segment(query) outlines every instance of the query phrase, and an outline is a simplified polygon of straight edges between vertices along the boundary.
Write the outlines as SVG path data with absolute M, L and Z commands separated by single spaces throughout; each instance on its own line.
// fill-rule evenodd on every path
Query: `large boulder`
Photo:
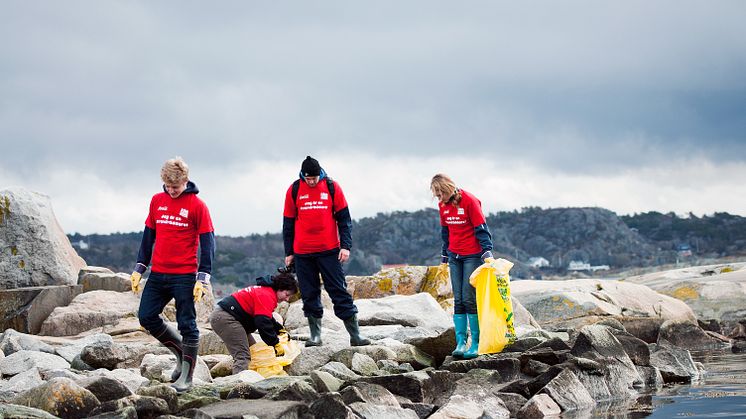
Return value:
M 0 289 L 9 289 L 27 287 L 55 285 L 76 285 L 79 270 L 86 265 L 85 261 L 77 255 L 55 217 L 49 197 L 23 188 L 11 188 L 0 191 L 0 248 L 2 252 L 0 259 Z
M 80 270 L 79 275 L 78 282 L 82 287 L 84 292 L 95 290 L 106 290 L 123 292 L 131 290 L 130 275 L 125 273 L 115 273 L 107 268 L 101 267 L 87 266 Z
M 619 317 L 635 317 L 687 321 L 696 324 L 696 318 L 693 311 L 681 301 L 666 295 L 660 294 L 646 286 L 623 281 L 590 279 L 576 279 L 560 281 L 524 280 L 511 282 L 511 292 L 544 328 L 562 328 L 582 326 L 585 318 L 593 318 L 593 323 L 600 317 L 614 316 Z
M 130 292 L 102 291 L 91 291 L 78 295 L 69 306 L 56 308 L 42 324 L 40 334 L 51 336 L 70 336 L 107 325 L 116 324 L 121 318 L 136 316 L 139 305 L 138 298 Z
M 746 319 L 746 263 L 699 266 L 648 274 L 626 278 L 626 281 L 647 286 L 658 292 L 685 302 L 694 312 L 699 320 L 713 319 L 723 323 L 727 327 L 735 327 L 739 321 Z

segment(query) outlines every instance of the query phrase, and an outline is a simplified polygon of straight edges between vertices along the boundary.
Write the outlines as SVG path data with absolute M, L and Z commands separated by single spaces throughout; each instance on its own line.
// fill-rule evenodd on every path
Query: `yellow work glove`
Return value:
M 210 283 L 210 279 L 211 275 L 207 273 L 202 272 L 198 272 L 196 279 L 195 285 L 193 290 L 194 302 L 200 302 L 206 293 L 207 294 L 209 291 Z
M 142 274 L 148 269 L 145 265 L 141 263 L 137 263 L 135 268 L 132 273 L 130 278 L 132 293 L 137 294 L 143 289 L 140 283 L 142 278 Z
M 274 345 L 274 350 L 277 357 L 280 357 L 285 355 L 285 351 L 281 343 L 276 343 L 278 344 Z

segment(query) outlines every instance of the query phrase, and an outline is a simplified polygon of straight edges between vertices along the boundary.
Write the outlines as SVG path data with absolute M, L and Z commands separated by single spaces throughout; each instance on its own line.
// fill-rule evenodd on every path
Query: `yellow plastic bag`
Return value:
M 508 272 L 512 268 L 513 263 L 501 258 L 484 264 L 476 269 L 470 277 L 470 283 L 476 288 L 477 306 L 480 335 L 478 354 L 500 353 L 506 345 L 515 341 L 516 337 L 513 322 L 513 311 L 511 298 Z
M 269 346 L 260 340 L 249 348 L 251 358 L 248 368 L 257 372 L 265 378 L 287 375 L 283 367 L 291 364 L 296 357 L 300 354 L 301 350 L 299 341 L 289 340 L 287 333 L 283 333 L 278 336 L 282 345 L 285 350 L 285 354 L 281 357 L 277 357 L 273 347 Z

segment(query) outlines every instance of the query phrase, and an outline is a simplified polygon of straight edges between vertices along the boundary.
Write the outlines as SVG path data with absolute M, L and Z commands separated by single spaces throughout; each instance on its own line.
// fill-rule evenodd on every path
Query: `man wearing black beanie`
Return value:
M 329 178 L 316 159 L 308 155 L 302 163 L 299 178 L 287 189 L 285 201 L 283 224 L 283 235 L 287 267 L 294 263 L 303 302 L 303 310 L 310 327 L 310 339 L 306 342 L 306 346 L 321 346 L 321 320 L 324 312 L 320 297 L 321 293 L 320 274 L 323 279 L 324 287 L 333 302 L 335 315 L 342 319 L 350 337 L 351 346 L 361 346 L 370 344 L 369 340 L 360 335 L 356 307 L 350 294 L 347 290 L 342 264 L 349 259 L 352 242 L 351 235 L 351 217 L 345 197 L 338 183 Z

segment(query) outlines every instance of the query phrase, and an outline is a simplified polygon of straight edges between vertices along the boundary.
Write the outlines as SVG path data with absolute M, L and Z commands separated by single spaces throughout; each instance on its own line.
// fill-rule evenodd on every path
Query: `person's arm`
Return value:
M 208 232 L 199 235 L 200 247 L 200 261 L 198 269 L 198 272 L 202 272 L 207 274 L 211 274 L 211 268 L 215 253 L 215 241 L 214 232 Z
M 293 249 L 295 230 L 295 222 L 297 214 L 297 210 L 294 197 L 292 195 L 292 184 L 286 192 L 283 214 L 283 227 L 282 231 L 285 254 L 286 257 L 294 255 L 294 247 Z
M 443 244 L 441 254 L 441 263 L 448 263 L 448 253 L 447 253 L 449 245 L 449 232 L 447 226 L 441 226 L 441 236 Z
M 156 236 L 156 231 L 152 228 L 145 226 L 143 234 L 141 244 L 138 254 L 137 261 L 138 264 L 142 264 L 146 267 L 150 264 L 152 256 L 152 252 L 153 246 L 155 242 Z
M 294 243 L 295 223 L 295 218 L 287 217 L 283 217 L 283 227 L 282 231 L 285 254 L 286 256 L 290 256 L 294 254 L 293 243 Z
M 267 345 L 273 347 L 279 343 L 279 339 L 275 327 L 275 322 L 271 316 L 261 315 L 254 315 L 254 321 L 261 338 Z
M 351 250 L 352 244 L 351 230 L 352 226 L 352 222 L 350 214 L 348 207 L 346 207 L 341 210 L 335 213 L 334 216 L 335 220 L 336 220 L 339 233 L 340 241 L 340 246 L 342 249 Z
M 492 252 L 493 246 L 491 236 L 488 225 L 484 223 L 474 228 L 476 238 L 479 243 L 481 247 L 482 251 L 481 259 L 484 260 L 488 258 L 492 258 Z

